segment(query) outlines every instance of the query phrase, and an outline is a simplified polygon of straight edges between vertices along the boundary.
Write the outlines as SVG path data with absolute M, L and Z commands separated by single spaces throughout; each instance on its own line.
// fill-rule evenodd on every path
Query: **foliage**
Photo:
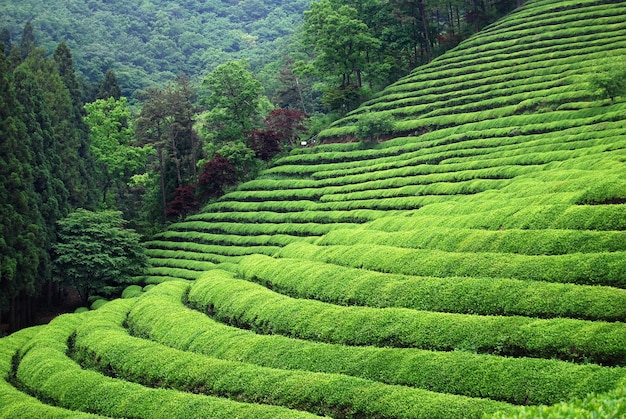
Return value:
M 250 147 L 255 153 L 256 157 L 264 161 L 269 161 L 281 151 L 281 138 L 274 130 L 268 129 L 253 129 L 248 136 L 247 141 L 250 145 Z
M 299 145 L 300 135 L 307 131 L 307 123 L 310 117 L 304 112 L 298 109 L 282 108 L 272 110 L 265 119 L 265 124 L 268 130 L 275 132 L 282 142 L 286 143 L 292 147 Z
M 613 103 L 617 97 L 626 93 L 626 67 L 625 69 L 626 60 L 621 59 L 619 64 L 612 64 L 610 68 L 606 70 L 598 70 L 596 73 L 592 74 L 589 81 L 593 89 L 599 92 L 601 96 L 610 98 Z
M 137 5 L 121 1 L 94 2 L 81 4 L 62 1 L 28 0 L 19 4 L 5 4 L 0 19 L 0 28 L 7 27 L 14 39 L 19 39 L 24 25 L 31 19 L 37 40 L 49 50 L 60 41 L 66 41 L 75 53 L 77 71 L 92 83 L 100 83 L 108 70 L 113 70 L 117 76 L 124 96 L 134 98 L 134 93 L 153 85 L 161 86 L 181 72 L 192 75 L 199 75 L 229 60 L 250 57 L 256 70 L 269 61 L 279 59 L 283 54 L 283 47 L 302 20 L 301 14 L 308 6 L 309 0 L 259 2 L 254 0 L 248 0 L 240 5 L 232 2 L 207 2 L 195 0 L 176 5 L 163 0 L 153 0 Z
M 57 280 L 66 285 L 73 287 L 80 294 L 83 304 L 87 302 L 89 296 L 108 285 L 124 284 L 130 280 L 132 276 L 140 274 L 146 265 L 146 259 L 138 234 L 131 230 L 124 228 L 124 222 L 119 211 L 107 211 L 93 212 L 82 209 L 78 209 L 58 223 L 58 242 L 54 247 L 55 256 L 54 260 Z
M 174 199 L 167 204 L 167 212 L 168 216 L 178 217 L 184 221 L 187 215 L 188 214 L 197 210 L 200 204 L 196 195 L 196 185 L 190 185 L 176 188 L 175 192 Z
M 134 132 L 129 125 L 131 115 L 125 97 L 116 100 L 113 96 L 84 105 L 86 113 L 85 120 L 90 129 L 91 148 L 100 172 L 100 183 L 102 190 L 102 202 L 108 206 L 107 195 L 110 188 L 117 188 L 120 195 L 121 193 L 120 187 L 124 186 L 137 171 L 145 166 L 147 155 L 153 150 L 148 146 L 140 147 L 135 145 Z
M 209 141 L 213 143 L 218 147 L 225 142 L 242 142 L 255 125 L 260 113 L 261 95 L 263 88 L 260 82 L 256 80 L 249 70 L 248 61 L 232 61 L 219 65 L 203 80 L 202 87 L 208 93 L 206 104 L 210 111 L 205 115 L 204 128 Z
M 159 177 L 160 203 L 160 210 L 163 220 L 167 219 L 167 202 L 172 199 L 176 189 L 197 182 L 197 163 L 201 148 L 199 139 L 193 127 L 196 110 L 195 99 L 195 90 L 186 76 L 182 75 L 162 89 L 156 87 L 152 87 L 141 93 L 141 97 L 144 101 L 136 121 L 136 134 L 140 143 L 150 145 L 156 150 L 156 154 L 151 162 L 151 168 Z
M 199 177 L 199 186 L 203 194 L 205 194 L 210 197 L 218 197 L 224 193 L 224 187 L 235 184 L 237 177 L 237 172 L 235 167 L 224 157 L 218 154 L 216 154 L 211 160 L 205 163 Z
M 393 118 L 388 114 L 374 114 L 369 113 L 360 115 L 356 123 L 356 127 L 355 134 L 357 138 L 362 141 L 378 141 L 385 135 L 389 134 L 393 129 Z

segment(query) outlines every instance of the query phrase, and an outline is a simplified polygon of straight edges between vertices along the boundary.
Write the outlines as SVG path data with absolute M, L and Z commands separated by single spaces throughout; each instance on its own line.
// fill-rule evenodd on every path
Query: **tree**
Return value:
M 106 73 L 104 79 L 100 85 L 97 92 L 96 99 L 107 99 L 111 97 L 115 99 L 120 99 L 122 95 L 121 89 L 118 82 L 115 72 L 110 69 Z
M 307 127 L 305 124 L 309 117 L 306 113 L 297 109 L 281 108 L 283 109 L 276 109 L 271 111 L 265 119 L 265 123 L 268 128 L 276 133 L 282 142 L 286 143 L 292 146 L 296 146 L 300 139 L 300 134 L 306 131 Z
M 589 81 L 592 87 L 601 97 L 610 98 L 611 102 L 615 102 L 615 98 L 626 93 L 626 60 L 622 59 L 618 64 L 611 65 L 604 69 L 600 69 L 593 73 Z
M 356 105 L 352 100 L 352 91 L 358 92 L 363 86 L 364 78 L 370 70 L 372 63 L 368 58 L 369 54 L 380 47 L 380 41 L 372 35 L 367 25 L 359 19 L 358 11 L 354 8 L 346 5 L 337 6 L 329 0 L 323 0 L 312 3 L 310 11 L 305 12 L 305 23 L 303 28 L 304 44 L 314 51 L 315 55 L 308 69 L 302 66 L 300 71 L 309 72 L 330 77 L 331 85 L 327 92 L 331 92 L 335 98 L 340 97 L 342 92 L 350 92 L 350 97 L 343 100 L 326 100 L 326 104 L 333 110 L 339 110 L 344 113 L 353 109 Z
M 73 287 L 79 294 L 83 303 L 86 304 L 90 295 L 103 289 L 108 286 L 122 286 L 130 282 L 133 276 L 141 274 L 147 265 L 147 260 L 138 234 L 132 230 L 125 228 L 125 222 L 121 216 L 121 212 L 112 210 L 96 212 L 79 209 L 58 222 L 58 240 L 54 247 L 54 262 L 57 279 L 63 284 Z
M 3 51 L 6 56 L 9 54 L 12 48 L 12 43 L 10 31 L 5 27 L 0 32 L 0 44 L 4 46 L 4 50 Z
M 248 136 L 248 143 L 250 144 L 250 148 L 255 152 L 256 157 L 262 160 L 267 161 L 271 160 L 273 157 L 281 151 L 281 139 L 277 133 L 270 129 L 253 129 Z
M 90 129 L 91 149 L 95 159 L 99 174 L 99 181 L 102 192 L 102 202 L 107 205 L 107 195 L 110 188 L 114 187 L 118 188 L 127 183 L 132 175 L 139 169 L 145 166 L 147 156 L 152 148 L 148 146 L 140 147 L 135 145 L 134 132 L 129 126 L 129 120 L 131 116 L 125 96 L 117 100 L 112 96 L 107 99 L 100 99 L 85 105 L 86 113 L 85 120 Z
M 358 116 L 359 118 L 356 123 L 356 127 L 355 134 L 357 138 L 362 141 L 378 141 L 386 134 L 388 134 L 393 131 L 393 119 L 391 115 L 380 113 L 369 113 L 369 112 Z
M 174 199 L 168 203 L 167 210 L 168 217 L 169 216 L 179 217 L 183 222 L 188 214 L 197 210 L 200 206 L 196 192 L 196 185 L 190 185 L 176 188 L 175 192 Z
M 199 179 L 199 186 L 202 194 L 207 197 L 218 197 L 224 194 L 224 187 L 236 184 L 237 178 L 237 173 L 235 167 L 225 158 L 218 154 L 216 154 L 212 159 L 204 164 Z
M 34 29 L 31 22 L 29 20 L 25 25 L 23 30 L 21 39 L 20 44 L 20 48 L 22 59 L 25 59 L 29 54 L 31 50 L 35 47 L 36 43 L 34 33 Z
M 29 321 L 30 310 L 22 310 L 21 307 L 29 306 L 30 299 L 38 290 L 38 274 L 39 258 L 41 254 L 42 228 L 43 223 L 37 205 L 37 198 L 33 187 L 32 156 L 27 128 L 23 120 L 23 108 L 17 100 L 12 75 L 8 67 L 4 52 L 0 56 L 0 139 L 0 199 L 0 313 L 10 308 L 10 329 L 14 330 Z
M 95 164 L 89 143 L 89 129 L 83 119 L 85 110 L 82 101 L 82 93 L 76 77 L 72 55 L 70 49 L 65 43 L 61 42 L 54 51 L 53 58 L 59 75 L 69 93 L 72 109 L 66 118 L 65 125 L 68 131 L 64 133 L 66 142 L 72 140 L 76 144 L 74 152 L 78 153 L 78 159 L 71 163 L 79 175 L 74 178 L 75 183 L 72 195 L 74 206 L 89 208 L 93 207 L 97 201 L 94 173 L 95 173 Z
M 246 135 L 253 128 L 260 113 L 261 94 L 263 90 L 261 83 L 253 77 L 252 73 L 248 70 L 249 66 L 246 60 L 231 61 L 218 66 L 204 79 L 202 86 L 208 93 L 206 101 L 209 111 L 205 120 L 205 126 L 211 139 L 216 143 L 230 141 L 243 141 Z
M 164 221 L 167 217 L 167 203 L 174 193 L 176 188 L 195 183 L 197 179 L 196 167 L 200 150 L 198 137 L 193 127 L 195 120 L 195 91 L 186 77 L 182 76 L 178 78 L 174 84 L 170 83 L 164 90 L 153 86 L 138 96 L 143 102 L 140 113 L 137 118 L 137 125 L 136 134 L 141 143 L 151 145 L 157 152 L 156 169 L 159 173 L 161 194 L 161 207 Z

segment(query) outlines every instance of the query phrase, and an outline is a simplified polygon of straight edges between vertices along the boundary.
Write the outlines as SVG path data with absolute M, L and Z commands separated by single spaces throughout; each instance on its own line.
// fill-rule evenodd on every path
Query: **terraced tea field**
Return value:
M 323 416 L 338 418 L 625 417 L 626 406 L 626 100 L 598 97 L 588 81 L 626 57 L 626 1 L 534 0 L 395 85 L 319 135 L 326 144 L 297 150 L 278 160 L 258 177 L 158 236 L 148 244 L 152 266 L 127 296 L 90 312 L 60 316 L 46 326 L 27 329 L 0 340 L 0 417 L 291 418 Z M 390 114 L 395 126 L 383 143 L 331 142 L 352 137 L 359 117 L 365 113 Z

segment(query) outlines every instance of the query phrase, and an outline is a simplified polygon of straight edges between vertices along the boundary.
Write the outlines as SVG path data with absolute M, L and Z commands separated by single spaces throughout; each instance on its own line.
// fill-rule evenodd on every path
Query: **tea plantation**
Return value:
M 626 98 L 598 90 L 596 79 L 626 77 L 626 1 L 592 0 L 531 0 L 518 10 L 397 83 L 321 133 L 318 146 L 301 148 L 277 160 L 257 178 L 155 237 L 148 245 L 152 266 L 122 298 L 89 312 L 59 316 L 47 325 L 21 331 L 0 340 L 0 417 L 267 418 L 331 417 L 336 418 L 625 418 L 626 412 Z M 353 141 L 364 120 L 389 120 L 382 141 Z

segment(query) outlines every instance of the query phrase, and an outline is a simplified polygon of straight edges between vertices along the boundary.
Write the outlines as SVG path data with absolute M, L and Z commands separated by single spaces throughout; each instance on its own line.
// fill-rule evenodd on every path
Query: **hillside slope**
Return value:
M 145 292 L 131 293 L 92 312 L 61 316 L 45 327 L 26 330 L 0 340 L 0 417 L 77 416 L 77 411 L 112 417 L 370 417 L 393 418 L 525 417 L 624 417 L 626 406 L 626 101 L 598 98 L 589 85 L 590 76 L 604 71 L 626 54 L 626 1 L 578 0 L 535 0 L 396 84 L 320 135 L 321 140 L 351 137 L 361 114 L 391 114 L 395 125 L 390 140 L 380 144 L 348 142 L 300 149 L 281 159 L 259 177 L 155 238 L 148 246 L 153 267 L 141 279 Z
M 66 42 L 72 51 L 77 70 L 90 82 L 101 82 L 107 70 L 114 69 L 126 97 L 131 97 L 136 90 L 167 83 L 183 72 L 193 77 L 206 74 L 225 61 L 245 57 L 250 58 L 253 67 L 259 69 L 267 63 L 280 58 L 292 33 L 302 22 L 302 14 L 309 6 L 309 0 L 269 1 L 248 0 L 238 1 L 219 1 L 189 0 L 182 2 L 162 0 L 128 1 L 111 0 L 105 1 L 21 0 L 0 3 L 0 29 L 7 28 L 10 32 L 14 43 L 19 43 L 24 25 L 31 20 L 37 41 L 47 51 L 54 51 L 60 41 Z

